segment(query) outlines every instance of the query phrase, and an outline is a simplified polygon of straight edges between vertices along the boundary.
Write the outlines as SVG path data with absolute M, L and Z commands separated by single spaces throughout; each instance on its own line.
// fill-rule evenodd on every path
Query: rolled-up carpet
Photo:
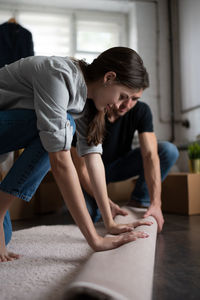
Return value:
M 157 232 L 157 223 L 153 217 L 146 218 L 154 223 L 150 226 L 143 225 L 136 228 L 137 231 L 144 231 L 148 233 L 150 237 L 143 239 L 138 239 L 135 241 L 122 246 L 116 249 L 102 252 L 93 253 L 77 276 L 68 287 L 64 295 L 65 300 L 85 299 L 126 300 L 150 300 L 152 295 L 153 272 L 154 266 L 155 249 Z M 133 208 L 125 208 L 130 211 L 128 216 L 119 216 L 115 219 L 117 223 L 126 223 L 133 222 L 143 217 L 145 210 Z

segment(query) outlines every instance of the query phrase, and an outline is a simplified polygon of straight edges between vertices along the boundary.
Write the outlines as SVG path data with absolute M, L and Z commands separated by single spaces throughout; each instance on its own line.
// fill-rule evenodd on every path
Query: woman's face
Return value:
M 136 104 L 138 99 L 142 96 L 143 89 L 139 90 L 134 90 L 122 85 L 118 84 L 113 80 L 108 80 L 107 82 L 103 84 L 98 86 L 94 92 L 93 96 L 92 98 L 94 102 L 97 109 L 97 110 L 102 111 L 106 109 L 107 111 L 114 110 L 120 116 L 124 115 L 127 112 Z

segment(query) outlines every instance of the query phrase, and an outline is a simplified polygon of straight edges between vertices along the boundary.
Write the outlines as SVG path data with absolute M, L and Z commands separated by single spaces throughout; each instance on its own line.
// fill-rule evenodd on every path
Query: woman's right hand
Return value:
M 127 232 L 116 236 L 100 237 L 99 235 L 98 241 L 96 241 L 95 245 L 92 247 L 94 251 L 104 251 L 114 249 L 119 247 L 125 244 L 136 240 L 139 238 L 147 238 L 149 235 L 147 233 L 139 231 L 134 231 L 130 232 Z

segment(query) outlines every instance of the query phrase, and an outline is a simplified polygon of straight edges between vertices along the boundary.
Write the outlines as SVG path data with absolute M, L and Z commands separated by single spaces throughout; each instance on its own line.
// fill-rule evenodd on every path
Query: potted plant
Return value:
M 188 146 L 189 166 L 190 172 L 195 173 L 200 173 L 200 144 L 197 142 L 195 142 L 191 144 Z

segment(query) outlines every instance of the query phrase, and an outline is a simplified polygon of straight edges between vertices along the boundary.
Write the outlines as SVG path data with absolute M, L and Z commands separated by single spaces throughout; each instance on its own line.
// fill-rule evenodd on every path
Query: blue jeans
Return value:
M 136 185 L 132 193 L 130 201 L 133 200 L 137 202 L 141 205 L 147 207 L 150 205 L 150 200 L 147 185 L 145 181 L 143 163 L 140 148 L 135 148 L 137 149 L 132 150 L 126 154 L 115 161 L 105 166 L 106 178 L 107 184 L 111 182 L 116 182 L 128 179 L 135 176 L 140 175 L 136 182 Z M 169 172 L 170 168 L 174 165 L 179 155 L 178 150 L 176 146 L 169 142 L 158 142 L 158 154 L 160 159 L 161 177 L 162 181 L 164 180 Z M 94 199 L 90 196 L 84 191 L 84 194 L 89 212 L 94 222 L 96 222 L 101 218 L 100 212 Z
M 37 128 L 37 118 L 34 110 L 20 109 L 14 109 L 12 110 L 0 111 L 0 154 L 2 154 L 24 148 L 24 151 L 16 161 L 4 179 L 0 184 L 0 190 L 27 201 L 31 199 L 45 175 L 46 175 L 50 168 L 49 155 L 42 145 Z M 12 233 L 12 228 L 9 213 L 7 212 L 4 219 L 4 229 L 6 245 L 10 241 Z M 66 119 L 68 119 L 73 127 L 73 134 L 75 131 L 75 124 L 73 119 L 70 114 L 67 114 Z

